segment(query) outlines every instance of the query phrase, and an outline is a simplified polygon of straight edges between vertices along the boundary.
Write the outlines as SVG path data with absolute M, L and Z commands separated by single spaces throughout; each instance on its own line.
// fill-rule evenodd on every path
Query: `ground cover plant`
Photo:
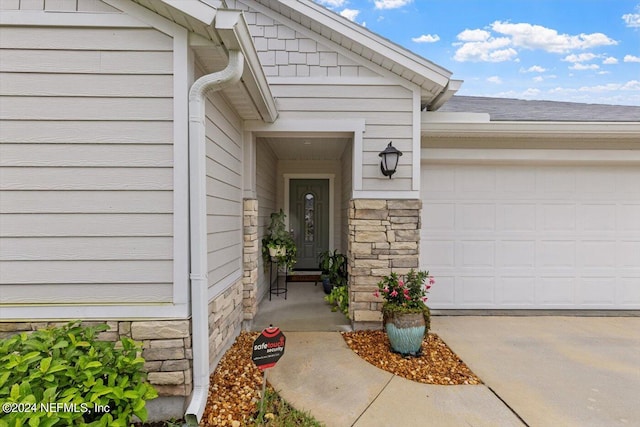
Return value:
M 143 420 L 147 419 L 146 401 L 158 397 L 155 389 L 145 381 L 147 375 L 143 370 L 144 360 L 139 355 L 142 345 L 124 336 L 118 343 L 97 340 L 98 334 L 109 329 L 107 325 L 86 327 L 76 320 L 63 326 L 42 329 L 29 334 L 21 333 L 0 341 L 0 400 L 3 404 L 3 415 L 0 419 L 0 427 L 29 426 L 44 427 L 78 425 L 89 426 L 128 426 L 134 415 Z

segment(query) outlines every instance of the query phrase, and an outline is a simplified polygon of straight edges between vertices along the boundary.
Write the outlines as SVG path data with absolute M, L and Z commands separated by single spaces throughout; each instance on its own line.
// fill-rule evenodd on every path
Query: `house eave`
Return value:
M 426 113 L 422 113 L 421 128 L 421 137 L 434 137 L 442 138 L 453 137 L 489 137 L 500 138 L 521 137 L 546 139 L 551 138 L 561 139 L 566 138 L 632 139 L 640 140 L 640 122 L 546 122 L 518 121 L 500 122 L 482 121 L 482 115 L 488 119 L 488 115 L 481 114 L 459 113 L 464 121 L 453 121 L 450 116 L 445 120 L 435 120 Z
M 251 98 L 262 119 L 266 122 L 273 123 L 278 116 L 276 104 L 269 85 L 260 63 L 249 28 L 241 11 L 231 10 L 219 10 L 215 22 L 215 27 L 221 39 L 227 50 L 239 50 L 243 53 L 245 60 L 245 66 L 241 81 Z
M 463 81 L 461 80 L 450 80 L 445 88 L 435 98 L 431 98 L 426 94 L 423 92 L 421 103 L 423 107 L 422 110 L 434 111 L 438 110 L 443 105 L 450 99 L 454 96 L 456 92 L 461 88 Z
M 367 46 L 374 44 L 376 48 L 383 48 L 379 53 L 396 62 L 400 65 L 428 78 L 444 87 L 448 82 L 452 72 L 426 59 L 414 54 L 408 50 L 384 38 L 345 18 L 335 19 L 338 15 L 324 7 L 308 0 L 300 0 L 286 4 L 291 8 L 308 16 L 310 11 L 320 24 L 353 40 Z
M 452 72 L 388 40 L 310 0 L 301 0 L 284 2 L 271 0 L 243 0 L 244 3 L 261 12 L 272 16 L 283 15 L 295 23 L 314 33 L 326 38 L 381 68 L 417 86 L 421 92 L 421 103 L 428 106 L 445 91 L 450 83 Z M 300 21 L 296 16 L 305 18 L 306 24 Z
M 245 64 L 241 81 L 236 87 L 228 89 L 224 92 L 230 94 L 229 98 L 232 105 L 236 108 L 243 119 L 248 120 L 259 118 L 269 123 L 274 122 L 278 115 L 275 101 L 263 71 L 247 24 L 241 11 L 228 9 L 222 9 L 225 5 L 222 1 L 212 0 L 164 0 L 157 2 L 141 2 L 142 7 L 153 7 L 152 11 L 187 29 L 194 36 L 190 37 L 190 45 L 197 48 L 200 52 L 209 52 L 213 55 L 225 57 L 225 64 L 229 50 L 239 50 L 243 53 Z M 206 68 L 205 72 L 214 72 L 219 70 Z
M 212 24 L 216 15 L 217 11 L 222 5 L 222 1 L 208 2 L 208 3 L 198 0 L 158 0 L 162 3 L 173 10 L 190 17 L 208 26 Z

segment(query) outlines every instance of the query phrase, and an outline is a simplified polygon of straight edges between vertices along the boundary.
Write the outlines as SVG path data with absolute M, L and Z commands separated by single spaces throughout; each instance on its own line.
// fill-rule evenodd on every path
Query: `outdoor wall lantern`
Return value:
M 381 152 L 379 153 L 379 157 L 381 157 L 381 169 L 383 176 L 388 176 L 390 180 L 392 176 L 396 171 L 397 166 L 399 158 L 403 153 L 392 146 L 392 142 L 389 142 L 388 146 Z

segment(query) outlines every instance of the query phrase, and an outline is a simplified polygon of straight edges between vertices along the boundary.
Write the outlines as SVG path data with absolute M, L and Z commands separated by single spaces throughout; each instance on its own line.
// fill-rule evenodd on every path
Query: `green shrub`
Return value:
M 331 291 L 330 294 L 325 296 L 325 301 L 332 305 L 332 311 L 341 311 L 348 319 L 349 307 L 349 300 L 348 285 L 343 285 L 341 286 L 334 286 Z
M 77 320 L 64 326 L 39 330 L 29 334 L 22 333 L 0 341 L 0 401 L 3 405 L 3 411 L 0 417 L 0 427 L 35 426 L 43 427 L 76 425 L 81 426 L 128 426 L 133 415 L 143 420 L 147 420 L 146 401 L 157 397 L 157 391 L 146 381 L 146 374 L 143 370 L 144 359 L 139 356 L 142 345 L 124 336 L 120 341 L 121 347 L 113 342 L 97 341 L 98 333 L 110 329 L 107 325 L 84 327 Z

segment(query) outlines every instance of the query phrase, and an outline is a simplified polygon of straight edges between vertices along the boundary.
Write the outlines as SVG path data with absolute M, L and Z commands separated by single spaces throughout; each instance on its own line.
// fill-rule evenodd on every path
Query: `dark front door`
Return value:
M 291 179 L 290 184 L 290 223 L 297 249 L 297 258 L 296 269 L 318 269 L 318 254 L 329 249 L 329 179 Z

